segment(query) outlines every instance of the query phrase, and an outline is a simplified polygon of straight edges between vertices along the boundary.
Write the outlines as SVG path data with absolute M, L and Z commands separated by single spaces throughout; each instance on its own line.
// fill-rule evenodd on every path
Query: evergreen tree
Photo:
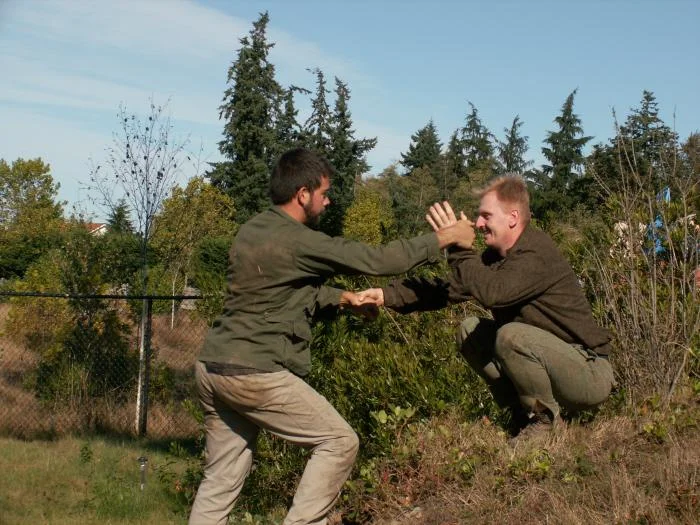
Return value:
M 484 179 L 489 177 L 494 168 L 494 148 L 491 140 L 493 136 L 482 122 L 478 115 L 478 110 L 470 101 L 471 112 L 466 117 L 465 125 L 462 129 L 462 141 L 467 170 L 468 175 L 474 172 L 482 172 Z
M 267 41 L 266 32 L 269 16 L 266 12 L 261 14 L 248 35 L 240 40 L 241 46 L 236 59 L 229 69 L 227 80 L 229 86 L 224 93 L 223 103 L 220 107 L 220 118 L 225 118 L 224 138 L 219 144 L 219 150 L 229 160 L 217 164 L 208 175 L 214 185 L 235 199 L 238 219 L 242 222 L 268 206 L 268 192 L 269 174 L 278 152 L 277 142 L 279 130 L 276 123 L 284 91 L 275 79 L 275 67 L 268 59 L 268 54 L 274 44 Z
M 463 151 L 463 145 L 459 135 L 459 131 L 455 130 L 451 136 L 446 150 L 442 157 L 442 179 L 439 185 L 441 192 L 441 197 L 443 200 L 452 198 L 455 190 L 460 180 L 467 180 L 466 161 Z
M 671 173 L 679 151 L 678 136 L 662 120 L 658 114 L 658 105 L 653 93 L 645 90 L 639 108 L 632 108 L 623 125 L 619 127 L 617 135 L 606 144 L 597 144 L 588 159 L 588 164 L 591 174 L 604 184 L 609 191 L 616 192 L 624 189 L 629 183 L 633 172 L 655 192 L 661 191 L 668 183 L 667 177 Z
M 401 163 L 406 170 L 407 175 L 411 175 L 414 170 L 424 167 L 428 168 L 434 173 L 434 177 L 437 183 L 440 178 L 440 174 L 439 169 L 442 145 L 439 140 L 433 120 L 431 118 L 427 125 L 419 130 L 411 136 L 411 142 L 407 153 L 401 153 Z
M 128 234 L 133 233 L 133 226 L 130 219 L 130 211 L 125 199 L 121 198 L 114 206 L 111 210 L 107 221 L 108 231 L 115 234 Z
M 580 173 L 585 160 L 583 149 L 586 143 L 590 141 L 592 137 L 584 136 L 580 118 L 573 112 L 574 98 L 577 90 L 574 90 L 567 98 L 562 107 L 561 114 L 554 119 L 559 129 L 555 131 L 549 131 L 544 142 L 548 145 L 542 148 L 543 154 L 550 164 L 543 166 L 543 170 L 550 178 L 551 182 L 549 188 L 563 192 Z
M 650 178 L 649 182 L 653 188 L 660 191 L 667 182 L 667 175 L 674 160 L 678 145 L 678 135 L 667 126 L 659 116 L 658 104 L 654 94 L 644 89 L 639 108 L 633 108 L 625 123 L 619 130 L 619 137 L 628 157 L 639 174 Z
M 304 126 L 304 131 L 308 139 L 308 143 L 309 147 L 327 158 L 329 157 L 331 138 L 331 113 L 326 98 L 329 91 L 326 87 L 325 77 L 323 73 L 320 69 L 309 70 L 316 76 L 316 91 L 311 105 L 312 111 Z
M 277 140 L 276 144 L 277 150 L 274 156 L 276 159 L 287 150 L 305 145 L 307 139 L 297 120 L 298 111 L 295 106 L 294 99 L 294 95 L 298 92 L 305 94 L 310 94 L 308 90 L 296 86 L 292 86 L 284 91 L 283 102 L 283 109 L 276 123 L 276 130 Z
M 466 160 L 464 153 L 464 146 L 459 134 L 459 130 L 455 130 L 452 134 L 445 153 L 446 168 L 448 172 L 452 173 L 456 179 L 467 179 Z
M 528 149 L 528 137 L 520 135 L 520 129 L 523 123 L 517 115 L 509 128 L 504 128 L 505 136 L 505 141 L 498 141 L 498 147 L 499 173 L 518 173 L 523 174 L 529 167 L 533 161 L 526 161 L 524 157 Z
M 350 92 L 346 84 L 336 77 L 335 81 L 336 87 L 335 92 L 336 96 L 334 108 L 329 125 L 329 148 L 328 159 L 336 170 L 330 197 L 333 203 L 324 216 L 322 223 L 323 230 L 330 235 L 341 235 L 345 213 L 353 201 L 355 181 L 370 168 L 365 159 L 366 153 L 375 147 L 377 142 L 377 138 L 365 139 L 355 139 L 353 125 L 349 106 Z
M 583 149 L 592 137 L 583 135 L 583 130 L 580 118 L 574 112 L 574 99 L 577 89 L 569 94 L 562 107 L 561 114 L 554 119 L 559 130 L 548 132 L 542 152 L 549 164 L 543 165 L 536 184 L 542 189 L 533 199 L 533 210 L 536 216 L 544 217 L 548 213 L 555 214 L 570 210 L 577 204 L 581 202 L 582 184 L 576 181 L 581 178 L 581 173 L 585 160 Z

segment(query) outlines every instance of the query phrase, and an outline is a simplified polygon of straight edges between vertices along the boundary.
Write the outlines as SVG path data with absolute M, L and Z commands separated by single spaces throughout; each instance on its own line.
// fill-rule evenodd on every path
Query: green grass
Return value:
M 3 525 L 48 523 L 55 524 L 109 524 L 128 523 L 151 524 L 182 524 L 187 522 L 187 509 L 178 502 L 175 487 L 158 472 L 182 472 L 186 467 L 186 461 L 152 447 L 147 448 L 135 441 L 95 438 L 84 439 L 69 437 L 54 441 L 36 441 L 28 442 L 0 437 L 0 510 L 0 521 Z M 145 455 L 148 459 L 144 491 L 140 490 L 140 476 L 138 459 Z

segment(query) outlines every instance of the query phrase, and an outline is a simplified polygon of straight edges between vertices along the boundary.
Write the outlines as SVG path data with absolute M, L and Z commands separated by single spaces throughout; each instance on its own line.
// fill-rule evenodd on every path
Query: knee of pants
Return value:
M 348 455 L 352 455 L 353 459 L 356 456 L 359 450 L 359 439 L 356 433 L 353 431 L 351 435 L 346 438 L 346 443 Z
M 494 352 L 497 359 L 502 362 L 512 356 L 516 351 L 519 337 L 517 327 L 517 323 L 507 323 L 497 330 Z
M 478 326 L 480 321 L 479 317 L 468 317 L 461 323 L 459 329 L 457 333 L 457 343 L 459 348 L 461 349 L 464 347 L 464 343 L 468 341 L 470 336 L 471 336 Z
M 359 439 L 356 433 L 352 429 L 349 433 L 339 436 L 327 445 L 337 455 L 352 461 L 355 459 L 359 450 Z

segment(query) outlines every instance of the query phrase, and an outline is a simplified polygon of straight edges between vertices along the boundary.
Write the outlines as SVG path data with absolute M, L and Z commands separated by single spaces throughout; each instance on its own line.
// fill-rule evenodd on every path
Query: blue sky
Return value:
M 117 125 L 116 113 L 122 103 L 132 112 L 145 113 L 151 97 L 161 103 L 169 99 L 175 135 L 190 138 L 190 149 L 206 161 L 221 160 L 217 148 L 223 125 L 217 118 L 229 65 L 260 11 L 269 11 L 268 39 L 276 44 L 270 55 L 280 83 L 313 87 L 314 77 L 305 69 L 320 67 L 331 82 L 334 75 L 349 83 L 352 98 L 350 105 L 358 137 L 378 137 L 378 145 L 368 158 L 374 174 L 396 161 L 408 147 L 411 135 L 433 118 L 444 144 L 462 123 L 472 101 L 486 126 L 499 137 L 518 114 L 530 144 L 529 158 L 540 164 L 542 142 L 568 93 L 578 87 L 575 105 L 586 134 L 595 136 L 594 142 L 604 142 L 614 133 L 613 107 L 621 120 L 640 101 L 643 89 L 654 91 L 664 120 L 684 138 L 700 128 L 699 0 L 478 1 L 357 0 L 353 2 L 309 0 L 287 1 L 161 0 L 0 0 L 0 123 L 0 159 L 40 157 L 51 165 L 53 178 L 61 184 L 59 197 L 92 212 L 84 186 L 89 174 L 89 158 L 99 163 Z M 193 172 L 184 172 L 182 183 Z

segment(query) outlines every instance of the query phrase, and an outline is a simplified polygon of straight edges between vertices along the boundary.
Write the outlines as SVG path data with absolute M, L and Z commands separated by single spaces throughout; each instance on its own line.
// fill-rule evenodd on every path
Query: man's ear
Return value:
M 299 205 L 303 207 L 306 206 L 310 198 L 310 191 L 304 186 L 297 191 L 295 197 Z
M 512 209 L 509 214 L 508 219 L 508 224 L 510 228 L 514 228 L 519 224 L 520 220 L 520 214 L 518 209 Z

